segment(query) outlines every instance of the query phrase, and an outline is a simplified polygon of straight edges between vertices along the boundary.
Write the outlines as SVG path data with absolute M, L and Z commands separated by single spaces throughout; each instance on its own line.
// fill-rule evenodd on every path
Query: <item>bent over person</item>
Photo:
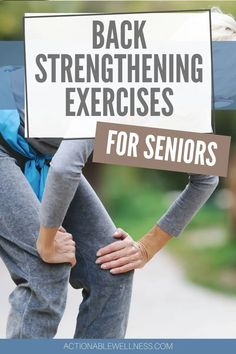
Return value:
M 0 255 L 17 287 L 9 297 L 11 307 L 7 327 L 7 338 L 51 338 L 56 334 L 59 323 L 64 311 L 69 278 L 73 287 L 83 289 L 83 300 L 80 305 L 74 337 L 83 338 L 121 338 L 125 336 L 129 311 L 133 272 L 128 273 L 119 277 L 115 277 L 111 274 L 103 271 L 95 264 L 94 255 L 98 249 L 112 242 L 112 235 L 116 229 L 111 219 L 97 196 L 84 177 L 74 191 L 73 199 L 62 221 L 64 228 L 58 228 L 52 247 L 46 247 L 61 257 L 48 260 L 51 264 L 46 263 L 40 258 L 36 249 L 36 242 L 39 231 L 39 208 L 50 159 L 57 151 L 60 141 L 54 140 L 32 139 L 28 142 L 24 137 L 24 68 L 8 66 L 0 69 L 0 138 Z M 90 154 L 90 141 L 80 141 L 82 154 Z M 77 265 L 71 270 L 69 263 L 75 265 L 75 241 L 77 245 L 76 251 Z M 62 190 L 55 190 L 55 198 L 60 197 Z M 87 148 L 83 150 L 84 142 Z M 74 243 L 71 233 L 74 237 Z

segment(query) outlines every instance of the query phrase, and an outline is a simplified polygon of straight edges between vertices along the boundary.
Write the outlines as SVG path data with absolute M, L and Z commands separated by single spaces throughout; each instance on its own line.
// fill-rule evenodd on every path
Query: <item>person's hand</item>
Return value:
M 108 270 L 113 274 L 118 274 L 128 272 L 137 268 L 141 268 L 145 265 L 148 260 L 144 249 L 139 243 L 134 241 L 130 235 L 120 228 L 116 230 L 113 236 L 114 237 L 119 240 L 104 247 L 98 250 L 97 254 L 98 258 L 97 257 L 96 263 L 101 265 L 101 269 Z
M 40 256 L 44 262 L 49 263 L 70 263 L 72 267 L 76 265 L 75 250 L 75 242 L 74 242 L 71 234 L 66 232 L 65 228 L 60 227 L 56 233 L 55 237 L 50 242 L 44 243 L 44 236 L 40 235 L 38 239 L 36 244 L 37 250 Z

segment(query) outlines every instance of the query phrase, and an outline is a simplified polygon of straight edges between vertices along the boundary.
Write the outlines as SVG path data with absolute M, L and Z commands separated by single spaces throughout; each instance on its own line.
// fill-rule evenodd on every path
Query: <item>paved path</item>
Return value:
M 130 318 L 127 337 L 132 338 L 225 338 L 236 338 L 236 298 L 233 298 L 218 294 L 212 292 L 191 284 L 185 280 L 181 269 L 169 255 L 163 252 L 144 269 L 136 272 Z M 70 288 L 67 308 L 59 329 L 57 337 L 62 338 L 69 338 L 73 336 L 76 313 L 81 296 L 79 291 L 74 290 Z M 6 320 L 9 307 L 7 301 L 7 297 L 13 287 L 9 279 L 4 266 L 0 262 L 1 291 L 0 310 L 0 338 L 4 337 Z

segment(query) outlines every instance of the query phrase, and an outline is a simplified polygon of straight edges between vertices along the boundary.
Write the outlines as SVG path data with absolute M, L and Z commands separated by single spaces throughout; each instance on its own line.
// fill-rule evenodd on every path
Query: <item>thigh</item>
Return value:
M 99 265 L 95 264 L 97 250 L 106 245 L 115 241 L 113 237 L 116 227 L 113 222 L 102 203 L 84 176 L 82 176 L 81 181 L 73 200 L 69 208 L 65 219 L 63 225 L 73 236 L 77 247 L 77 265 L 72 269 L 71 276 L 71 282 L 75 279 L 85 279 L 92 284 L 108 282 L 113 282 L 115 277 L 117 279 L 127 278 L 127 275 L 121 275 L 117 277 L 112 276 L 109 271 L 101 270 Z
M 39 229 L 39 208 L 40 204 L 28 182 L 13 158 L 9 157 L 0 147 L 0 256 L 6 265 L 13 280 L 17 286 L 10 296 L 11 309 L 8 320 L 7 335 L 10 338 L 30 338 L 53 337 L 55 334 L 65 306 L 70 266 L 65 264 L 55 265 L 48 264 L 42 261 L 39 257 L 36 248 L 36 241 Z
M 39 230 L 39 210 L 40 204 L 31 187 L 21 170 L 14 159 L 5 154 L 1 150 L 0 153 L 0 249 L 1 256 L 5 262 L 11 274 L 16 271 L 20 274 L 22 271 L 27 279 L 39 278 L 37 281 L 41 281 L 39 275 L 45 272 L 44 277 L 49 278 L 55 276 L 57 272 L 60 278 L 60 269 L 63 273 L 67 267 L 63 265 L 60 267 L 56 265 L 50 265 L 43 262 L 39 257 L 36 248 L 36 242 Z M 68 273 L 68 269 L 65 271 Z
M 114 241 L 113 234 L 116 228 L 110 217 L 99 199 L 83 176 L 80 185 L 72 202 L 68 211 L 64 224 L 65 228 L 73 234 L 77 247 L 77 265 L 72 269 L 70 281 L 72 286 L 79 288 L 83 288 L 83 300 L 80 306 L 75 333 L 75 338 L 123 338 L 125 334 L 128 319 L 132 287 L 133 272 L 113 276 L 109 271 L 102 270 L 99 265 L 95 264 L 97 250 L 102 247 Z
M 17 165 L 14 159 L 6 155 L 1 154 L 0 157 L 0 235 L 4 238 L 33 253 L 33 254 L 37 254 L 35 248 L 35 244 L 39 229 L 39 208 L 40 204 L 32 189 L 21 170 Z
M 90 259 L 94 259 L 96 255 L 95 247 L 99 248 L 112 241 L 113 240 L 112 236 L 116 229 L 116 228 L 111 218 L 97 195 L 84 176 L 82 176 L 80 184 L 71 203 L 64 221 L 63 225 L 67 227 L 68 231 L 72 231 L 78 246 L 85 248 L 85 251 Z

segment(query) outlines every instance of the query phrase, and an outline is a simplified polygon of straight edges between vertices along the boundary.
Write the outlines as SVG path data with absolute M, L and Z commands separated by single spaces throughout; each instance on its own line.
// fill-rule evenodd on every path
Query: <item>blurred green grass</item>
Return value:
M 209 9 L 213 6 L 219 6 L 225 13 L 229 13 L 236 16 L 236 6 L 235 1 L 208 1 L 150 1 L 72 1 L 26 1 L 13 0 L 9 1 L 0 1 L 0 36 L 1 40 L 23 40 L 23 24 L 22 19 L 25 13 L 29 13 L 40 12 L 38 13 L 50 12 L 54 13 L 59 12 L 63 13 L 84 12 L 132 12 L 155 11 L 185 10 L 200 9 Z
M 134 168 L 128 168 L 120 166 L 107 166 L 105 172 L 105 187 L 103 193 L 104 198 L 110 212 L 116 225 L 125 229 L 136 239 L 140 238 L 145 231 L 147 231 L 150 226 L 154 224 L 158 216 L 159 215 L 164 212 L 166 205 L 162 192 L 154 187 L 154 186 L 140 176 Z
M 166 173 L 163 177 L 159 175 L 157 171 L 143 170 L 121 166 L 105 166 L 104 178 L 105 182 L 102 192 L 103 198 L 112 216 L 114 221 L 118 226 L 128 230 L 131 235 L 137 240 L 157 222 L 170 205 L 168 195 L 172 188 L 170 179 L 166 185 Z M 189 230 L 198 228 L 221 226 L 225 223 L 227 218 L 225 212 L 214 207 L 211 202 L 208 202 L 195 217 L 187 228 Z M 188 181 L 186 175 L 185 183 L 182 183 L 184 189 Z
M 186 276 L 192 282 L 213 290 L 232 295 L 236 295 L 236 242 L 232 240 L 226 240 L 223 244 L 210 246 L 199 248 L 193 247 L 188 241 L 189 233 L 184 233 L 180 242 L 169 243 L 168 247 L 169 251 L 183 264 Z

